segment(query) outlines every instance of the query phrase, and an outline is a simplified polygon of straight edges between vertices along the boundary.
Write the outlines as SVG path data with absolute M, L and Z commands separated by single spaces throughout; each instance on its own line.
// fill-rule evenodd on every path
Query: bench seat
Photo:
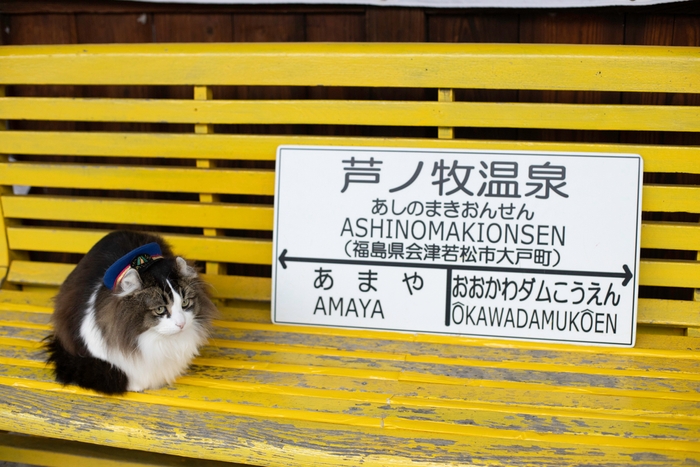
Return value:
M 700 225 L 694 218 L 700 207 L 700 148 L 690 145 L 485 141 L 450 138 L 460 126 L 593 129 L 599 124 L 613 130 L 700 132 L 698 107 L 686 106 L 675 123 L 663 118 L 673 106 L 614 105 L 602 110 L 598 105 L 527 104 L 522 113 L 508 114 L 520 104 L 453 102 L 455 88 L 697 93 L 700 51 L 694 48 L 492 45 L 192 44 L 171 47 L 159 45 L 0 47 L 0 85 L 8 86 L 0 102 L 0 118 L 12 122 L 0 135 L 0 208 L 0 431 L 0 460 L 31 461 L 48 466 L 87 458 L 102 466 L 119 459 L 131 465 L 180 465 L 193 457 L 212 467 L 220 462 L 277 466 L 438 465 L 611 465 L 677 466 L 700 464 L 700 293 Z M 650 291 L 639 302 L 637 341 L 633 349 L 346 329 L 272 325 L 270 319 L 272 204 L 275 148 L 280 144 L 302 144 L 630 152 L 642 154 L 648 175 L 643 196 L 642 248 L 655 253 L 642 258 L 639 282 Z M 51 299 L 80 256 L 111 229 L 126 227 L 160 231 L 178 253 L 199 263 L 220 312 L 211 337 L 187 373 L 170 387 L 113 397 L 56 383 L 42 353 L 42 340 L 50 331 Z M 212 99 L 212 86 L 312 86 L 321 85 L 439 89 L 436 102 L 418 101 L 402 106 L 383 100 L 260 100 Z M 304 135 L 303 125 L 387 125 L 437 128 L 437 138 Z M 57 96 L 65 86 L 120 86 L 135 95 L 91 100 Z M 188 86 L 194 97 L 148 100 L 135 86 Z M 162 124 L 190 124 L 191 135 L 177 127 L 157 131 Z M 252 126 L 265 124 L 282 134 L 263 135 Z M 216 135 L 214 125 L 245 125 Z M 29 194 L 14 194 L 17 185 L 33 186 Z M 606 110 L 618 116 L 607 120 L 596 112 Z

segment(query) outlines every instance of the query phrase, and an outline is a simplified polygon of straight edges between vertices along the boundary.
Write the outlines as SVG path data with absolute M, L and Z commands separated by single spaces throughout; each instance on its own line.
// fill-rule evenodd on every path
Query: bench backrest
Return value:
M 684 135 L 700 131 L 700 48 L 553 45 L 399 44 L 306 44 L 163 44 L 0 47 L 0 82 L 6 97 L 0 97 L 0 119 L 11 122 L 0 134 L 0 174 L 2 218 L 0 228 L 0 269 L 8 271 L 5 287 L 56 287 L 78 259 L 108 230 L 128 226 L 163 232 L 178 252 L 201 263 L 219 298 L 267 301 L 270 296 L 271 233 L 275 151 L 279 144 L 355 145 L 415 147 L 595 151 L 637 153 L 643 155 L 647 180 L 643 193 L 643 209 L 641 285 L 649 288 L 640 301 L 639 323 L 642 331 L 696 335 L 700 325 L 700 302 L 692 290 L 700 287 L 700 226 L 697 215 L 700 211 L 700 147 L 687 144 Z M 19 184 L 33 187 L 29 195 L 12 193 Z M 594 130 L 590 134 L 568 130 Z

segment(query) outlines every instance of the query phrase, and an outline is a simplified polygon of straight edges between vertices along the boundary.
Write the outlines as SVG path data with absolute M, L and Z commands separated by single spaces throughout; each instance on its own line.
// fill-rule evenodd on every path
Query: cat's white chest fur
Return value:
M 181 309 L 182 299 L 172 287 L 173 303 L 170 309 L 170 316 L 163 318 L 158 325 L 149 329 L 138 337 L 137 350 L 128 356 L 120 350 L 108 346 L 96 321 L 95 315 L 96 289 L 90 297 L 80 329 L 81 336 L 91 354 L 118 367 L 127 375 L 128 381 L 127 391 L 139 391 L 158 388 L 171 383 L 186 370 L 190 362 L 198 353 L 198 347 L 206 342 L 206 330 L 193 318 L 192 313 Z

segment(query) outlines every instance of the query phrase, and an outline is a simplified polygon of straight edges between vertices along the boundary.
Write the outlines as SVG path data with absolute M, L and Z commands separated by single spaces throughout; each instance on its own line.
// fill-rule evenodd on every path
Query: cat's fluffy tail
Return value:
M 124 372 L 110 363 L 90 356 L 77 356 L 68 352 L 54 335 L 50 335 L 45 340 L 45 349 L 47 353 L 47 362 L 54 364 L 54 372 L 57 381 L 65 385 L 74 383 L 84 388 L 93 390 L 110 395 L 121 394 L 127 392 L 128 378 Z

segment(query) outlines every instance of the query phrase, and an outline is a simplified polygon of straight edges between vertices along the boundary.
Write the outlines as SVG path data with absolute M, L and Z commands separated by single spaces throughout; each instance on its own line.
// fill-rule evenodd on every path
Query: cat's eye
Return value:
M 184 298 L 181 305 L 183 309 L 185 308 L 189 308 L 190 304 L 191 306 L 191 302 L 190 298 Z
M 167 312 L 167 307 L 165 306 L 159 306 L 159 307 L 155 309 L 155 314 L 158 316 L 162 316 L 166 314 Z

